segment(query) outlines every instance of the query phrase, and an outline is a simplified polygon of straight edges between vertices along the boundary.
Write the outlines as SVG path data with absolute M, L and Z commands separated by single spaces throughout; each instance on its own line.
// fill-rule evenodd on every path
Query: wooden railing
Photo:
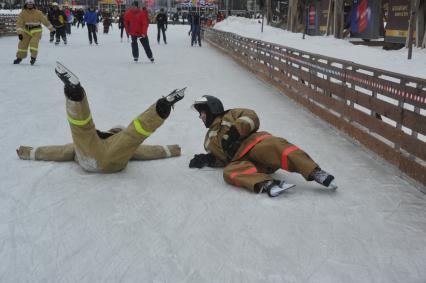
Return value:
M 8 15 L 0 14 L 0 36 L 11 35 L 16 35 L 16 21 L 17 15 L 12 15 L 6 14 Z
M 386 71 L 346 61 L 306 52 L 271 43 L 244 37 L 231 33 L 210 29 L 205 29 L 204 36 L 207 41 L 230 56 L 239 63 L 253 72 L 259 77 L 275 86 L 284 94 L 297 101 L 318 116 L 357 140 L 362 144 L 396 166 L 402 171 L 426 186 L 426 80 Z

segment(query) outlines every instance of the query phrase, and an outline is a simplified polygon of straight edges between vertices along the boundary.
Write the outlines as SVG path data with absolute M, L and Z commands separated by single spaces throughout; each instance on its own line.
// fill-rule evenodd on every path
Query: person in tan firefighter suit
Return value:
M 14 64 L 18 64 L 27 56 L 28 46 L 30 49 L 31 57 L 30 62 L 33 66 L 37 58 L 39 42 L 41 38 L 42 34 L 42 29 L 41 24 L 45 25 L 51 32 L 55 29 L 43 14 L 42 12 L 36 9 L 34 0 L 26 0 L 25 3 L 24 8 L 18 16 L 16 23 L 16 28 L 19 39 L 18 48 L 16 58 L 13 62 Z
M 308 181 L 315 181 L 330 189 L 337 189 L 333 176 L 321 169 L 303 150 L 280 137 L 276 137 L 266 132 L 259 132 L 259 119 L 256 113 L 252 110 L 240 108 L 224 110 L 222 102 L 214 96 L 204 95 L 196 100 L 192 107 L 198 111 L 200 118 L 208 129 L 204 143 L 207 154 L 196 154 L 189 163 L 189 168 L 218 167 L 225 167 L 223 173 L 225 181 L 234 186 L 243 187 L 256 193 L 266 193 L 271 197 L 277 196 L 294 185 L 274 179 L 269 175 L 279 169 L 299 173 Z
M 155 145 L 140 145 L 143 141 L 151 135 L 157 128 L 161 126 L 170 113 L 173 105 L 184 97 L 184 89 L 174 91 L 167 96 L 160 99 L 132 121 L 128 127 L 123 129 L 113 129 L 108 132 L 100 132 L 96 130 L 90 111 L 86 93 L 76 77 L 70 74 L 69 70 L 56 67 L 57 74 L 65 84 L 66 108 L 73 140 L 72 144 L 53 146 L 46 146 L 34 148 L 21 145 L 17 151 L 19 158 L 27 160 L 66 161 L 76 160 L 82 168 L 89 172 L 110 173 L 121 171 L 125 168 L 129 160 L 146 160 L 164 158 L 181 155 L 181 151 L 179 145 L 169 145 L 165 146 Z

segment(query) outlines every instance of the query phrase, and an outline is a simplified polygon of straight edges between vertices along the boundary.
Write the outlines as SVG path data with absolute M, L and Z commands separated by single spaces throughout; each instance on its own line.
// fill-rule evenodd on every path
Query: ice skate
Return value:
M 67 68 L 61 63 L 57 61 L 57 66 L 55 67 L 55 71 L 56 75 L 60 78 L 65 85 L 66 86 L 70 86 L 74 87 L 79 85 L 80 83 L 78 77 L 74 74 Z
M 20 58 L 16 58 L 13 62 L 13 64 L 21 64 L 19 63 L 23 60 Z
M 335 184 L 334 176 L 328 173 L 320 168 L 315 168 L 309 176 L 311 180 L 312 179 L 314 180 L 318 183 L 324 186 L 329 189 L 334 190 L 336 190 L 338 187 L 336 183 Z
M 259 193 L 266 193 L 271 197 L 276 197 L 281 194 L 285 191 L 291 188 L 295 187 L 295 185 L 293 184 L 286 183 L 285 181 L 275 180 L 270 180 L 258 184 Z
M 165 97 L 166 99 L 172 107 L 177 101 L 182 100 L 185 94 L 186 87 L 185 87 L 181 89 L 176 89 L 171 92 L 170 94 Z

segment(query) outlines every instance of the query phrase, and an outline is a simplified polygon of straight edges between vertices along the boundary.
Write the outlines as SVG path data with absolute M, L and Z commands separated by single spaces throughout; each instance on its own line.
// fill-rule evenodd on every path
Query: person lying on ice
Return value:
M 97 132 L 90 111 L 86 94 L 77 77 L 59 62 L 55 70 L 56 74 L 65 84 L 64 91 L 66 98 L 66 109 L 69 123 L 71 128 L 73 143 L 65 145 L 40 147 L 34 148 L 22 145 L 17 151 L 19 158 L 29 160 L 69 161 L 74 160 L 87 171 L 92 172 L 112 173 L 124 169 L 130 159 L 139 160 L 157 159 L 180 155 L 180 147 L 176 145 L 161 146 L 157 145 L 141 145 L 141 143 L 160 127 L 169 115 L 174 104 L 183 98 L 185 89 L 175 90 L 165 97 L 161 98 L 131 122 L 126 129 L 113 129 L 108 132 Z
M 239 187 L 243 187 L 256 193 L 266 193 L 271 197 L 277 196 L 294 185 L 274 179 L 269 175 L 279 169 L 299 173 L 308 181 L 315 181 L 330 189 L 337 189 L 333 176 L 323 170 L 301 149 L 282 138 L 274 136 L 266 132 L 258 132 L 259 124 L 259 118 L 253 110 L 238 108 L 224 111 L 222 102 L 214 96 L 204 95 L 196 100 L 192 107 L 199 111 L 199 117 L 208 129 L 204 143 L 207 154 L 196 154 L 189 162 L 189 168 L 218 167 L 225 167 L 223 174 L 226 182 Z

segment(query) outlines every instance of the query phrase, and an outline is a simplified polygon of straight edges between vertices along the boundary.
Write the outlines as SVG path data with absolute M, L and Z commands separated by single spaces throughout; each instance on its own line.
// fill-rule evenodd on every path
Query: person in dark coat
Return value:
M 111 18 L 109 13 L 105 13 L 103 17 L 103 28 L 104 26 L 103 32 L 104 34 L 108 34 L 109 30 L 109 28 L 112 24 Z
M 125 29 L 124 24 L 124 13 L 125 12 L 121 13 L 120 18 L 119 16 L 118 26 L 120 30 L 120 37 L 122 43 L 123 37 L 123 33 Z M 127 41 L 128 40 L 129 42 L 129 35 L 126 30 Z
M 200 37 L 201 31 L 201 24 L 200 15 L 194 12 L 191 16 L 191 20 L 190 18 L 191 24 L 191 46 L 192 46 L 198 42 L 198 43 L 201 48 L 201 35 Z
M 90 44 L 92 44 L 92 35 L 95 43 L 96 44 L 98 44 L 97 35 L 96 36 L 97 30 L 98 16 L 93 6 L 90 6 L 88 11 L 84 14 L 84 20 L 87 25 L 89 41 Z
M 58 5 L 55 1 L 52 4 L 52 9 L 50 14 L 49 15 L 49 20 L 55 29 L 56 31 L 56 38 L 55 45 L 58 45 L 60 42 L 61 37 L 65 45 L 67 43 L 66 30 L 65 26 L 66 20 L 66 16 L 64 12 L 65 11 L 60 10 Z
M 157 27 L 158 31 L 157 38 L 157 42 L 160 43 L 160 32 L 161 32 L 163 36 L 163 40 L 165 44 L 167 44 L 165 31 L 167 30 L 168 25 L 167 14 L 165 13 L 163 7 L 162 9 L 161 7 L 160 12 L 156 17 Z
M 148 33 L 149 19 L 148 12 L 145 7 L 141 10 L 137 1 L 135 1 L 130 9 L 127 10 L 124 17 L 124 24 L 126 32 L 130 34 L 132 41 L 132 54 L 135 62 L 139 61 L 138 60 L 139 54 L 138 44 L 137 40 L 139 39 L 145 51 L 146 55 L 150 60 L 152 62 L 154 62 L 154 58 L 149 44 L 148 36 L 147 31 Z

